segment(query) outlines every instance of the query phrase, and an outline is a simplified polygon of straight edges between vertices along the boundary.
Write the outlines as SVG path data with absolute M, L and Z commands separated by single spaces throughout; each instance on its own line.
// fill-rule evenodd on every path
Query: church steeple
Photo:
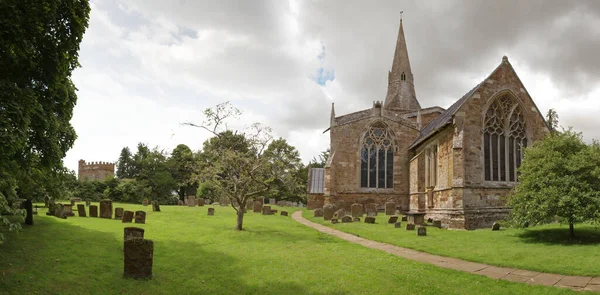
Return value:
M 417 111 L 421 109 L 420 105 L 415 95 L 413 75 L 411 69 L 404 34 L 402 20 L 401 18 L 397 42 L 393 62 L 392 69 L 389 73 L 388 78 L 388 89 L 384 107 L 387 109 L 395 111 L 404 112 Z

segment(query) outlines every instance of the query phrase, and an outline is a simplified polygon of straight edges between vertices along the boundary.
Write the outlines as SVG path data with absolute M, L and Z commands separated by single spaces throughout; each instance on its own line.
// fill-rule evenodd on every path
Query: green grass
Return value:
M 439 229 L 431 226 L 427 226 L 427 237 L 418 237 L 415 231 L 406 231 L 404 221 L 401 229 L 397 229 L 392 225 L 387 223 L 388 217 L 381 214 L 377 216 L 377 224 L 353 223 L 334 225 L 319 218 L 314 218 L 312 211 L 305 211 L 303 216 L 311 221 L 329 226 L 333 228 L 365 238 L 438 255 L 452 257 L 499 266 L 570 275 L 599 276 L 600 272 L 600 231 L 591 225 L 576 225 L 575 229 L 577 238 L 574 242 L 568 242 L 568 226 L 555 224 L 525 229 L 502 229 L 498 231 L 493 231 L 486 229 L 468 231 Z
M 250 213 L 245 216 L 246 231 L 234 231 L 235 216 L 232 208 L 216 206 L 216 216 L 207 216 L 207 207 L 189 207 L 161 206 L 162 212 L 151 212 L 150 207 L 117 204 L 129 210 L 147 210 L 146 225 L 124 224 L 116 220 L 70 217 L 66 220 L 45 216 L 43 210 L 35 218 L 35 225 L 26 227 L 18 234 L 10 233 L 6 243 L 0 245 L 0 293 L 5 294 L 397 294 L 576 294 L 570 290 L 501 281 L 415 262 L 354 244 L 320 233 L 283 216 L 266 216 Z M 146 230 L 145 237 L 155 242 L 153 280 L 139 281 L 122 278 L 123 264 L 122 258 L 123 228 L 128 226 L 140 226 Z

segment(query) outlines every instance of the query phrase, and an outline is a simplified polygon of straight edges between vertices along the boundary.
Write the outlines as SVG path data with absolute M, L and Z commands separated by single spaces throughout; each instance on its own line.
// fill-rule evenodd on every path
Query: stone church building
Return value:
M 388 75 L 388 87 L 385 101 L 375 101 L 371 108 L 337 117 L 332 103 L 329 132 L 330 136 L 330 155 L 325 169 L 310 174 L 308 208 L 317 208 L 329 203 L 348 210 L 353 203 L 367 204 L 375 202 L 380 209 L 387 202 L 395 202 L 397 210 L 407 215 L 415 214 L 441 221 L 444 228 L 471 229 L 489 226 L 507 213 L 506 200 L 518 180 L 517 170 L 523 158 L 523 148 L 544 137 L 549 131 L 547 123 L 506 57 L 505 56 L 489 76 L 446 109 L 437 106 L 422 108 L 417 97 L 401 20 L 391 71 Z

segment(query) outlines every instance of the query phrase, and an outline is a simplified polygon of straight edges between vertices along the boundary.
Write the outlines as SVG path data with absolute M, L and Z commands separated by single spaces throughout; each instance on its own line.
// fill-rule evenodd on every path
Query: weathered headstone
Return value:
M 286 211 L 281 211 L 280 215 L 283 216 L 288 216 L 288 212 Z
M 264 204 L 264 197 L 257 197 L 259 198 L 255 198 L 255 201 L 261 202 L 260 203 L 261 209 Z
M 89 208 L 89 213 L 90 217 L 98 217 L 98 207 L 95 205 L 90 205 Z
M 367 216 L 377 216 L 377 205 L 374 203 L 369 203 L 365 205 L 365 208 Z
M 254 201 L 253 206 L 253 211 L 254 213 L 258 213 L 262 212 L 262 205 L 260 201 Z
M 122 218 L 122 223 L 131 223 L 133 219 L 134 213 L 135 212 L 129 211 L 124 211 Z
M 274 198 L 270 198 L 269 200 L 269 204 L 272 205 L 276 205 L 276 199 Z
M 148 206 L 148 199 L 144 199 L 143 202 L 143 206 Z
M 29 225 L 33 225 L 34 224 L 33 217 L 33 205 L 31 200 L 27 199 L 27 200 L 23 202 L 23 206 L 26 211 L 26 213 L 25 224 Z
M 120 208 L 115 208 L 115 219 L 120 220 L 122 220 L 123 219 L 124 209 L 119 207 Z
M 152 279 L 153 252 L 154 248 L 154 244 L 152 240 L 146 240 L 142 238 L 134 238 L 124 241 L 124 278 L 143 279 Z
M 492 226 L 492 231 L 496 231 L 500 229 L 500 224 L 496 222 L 494 222 Z
M 146 214 L 146 212 L 144 211 L 136 211 L 135 214 L 135 223 L 145 224 Z
M 394 202 L 386 202 L 385 205 L 385 214 L 388 215 L 395 215 L 395 213 L 396 207 Z
M 181 200 L 178 200 L 178 206 L 183 206 L 184 204 L 185 203 Z
M 333 205 L 331 204 L 326 204 L 323 208 L 323 214 L 324 220 L 331 220 L 334 216 L 334 210 L 335 210 Z
M 408 217 L 406 216 L 402 216 L 401 221 L 405 222 L 408 221 Z
M 353 222 L 360 222 L 361 221 L 360 217 L 353 217 Z
M 78 216 L 81 217 L 86 217 L 86 212 L 85 205 L 83 204 L 78 204 L 77 206 Z
M 374 224 L 376 219 L 374 218 L 376 217 L 371 216 L 367 216 L 366 218 L 365 216 L 365 221 L 363 222 L 367 223 Z
M 355 203 L 351 205 L 351 213 L 352 217 L 362 217 L 363 213 L 363 205 L 358 203 Z
M 313 214 L 314 217 L 323 217 L 323 209 L 321 208 L 316 208 L 318 209 L 314 209 Z
M 75 204 L 75 202 L 73 198 L 71 198 L 70 201 L 71 206 L 74 206 Z
M 390 216 L 388 220 L 388 224 L 393 224 L 397 222 L 398 218 L 398 216 Z
M 73 206 L 70 204 L 63 204 L 63 214 L 66 216 L 70 216 L 68 217 L 74 216 L 74 214 L 72 208 Z
M 417 230 L 417 235 L 420 236 L 426 236 L 426 227 L 424 226 L 419 226 Z
M 187 196 L 187 205 L 190 207 L 195 207 L 196 205 L 196 200 L 194 195 L 191 195 Z
M 197 206 L 201 207 L 205 205 L 204 199 L 201 198 L 197 200 Z
M 125 227 L 124 230 L 124 242 L 131 239 L 136 238 L 144 238 L 144 234 L 145 230 L 141 228 L 135 227 Z
M 100 218 L 106 218 L 111 219 L 112 217 L 112 210 L 113 212 L 112 205 L 112 201 L 110 200 L 106 200 L 106 199 L 100 201 Z
M 401 228 L 401 222 L 397 222 L 395 223 L 394 224 L 395 228 Z
M 348 215 L 344 216 L 341 219 L 342 223 L 351 223 L 352 221 L 352 217 Z
M 339 219 L 346 215 L 345 211 L 344 209 L 340 209 L 338 210 L 334 213 L 333 219 L 334 218 L 335 218 Z
M 271 209 L 271 215 L 274 214 L 275 214 L 279 211 L 276 209 Z
M 54 199 L 50 198 L 49 197 L 48 208 L 48 212 L 46 212 L 46 215 L 50 216 L 54 216 L 56 204 Z
M 158 201 L 153 200 L 151 203 L 153 212 L 160 212 L 160 206 L 158 202 Z
M 411 223 L 407 223 L 406 226 L 406 230 L 415 230 L 415 224 Z
M 208 216 L 213 216 L 215 211 L 215 209 L 213 208 L 208 208 Z
M 338 219 L 334 218 L 332 218 L 331 221 L 332 224 L 337 224 L 338 223 Z
M 266 205 L 262 207 L 262 215 L 270 215 L 272 214 L 271 209 L 271 207 Z
M 57 216 L 55 217 L 66 219 L 67 217 L 64 213 L 64 205 L 60 203 L 57 203 L 54 208 L 55 209 L 54 216 Z
M 88 206 L 88 208 L 91 204 L 91 200 L 90 199 L 86 199 L 86 206 Z
M 441 228 L 441 220 L 433 220 L 433 226 L 439 228 Z

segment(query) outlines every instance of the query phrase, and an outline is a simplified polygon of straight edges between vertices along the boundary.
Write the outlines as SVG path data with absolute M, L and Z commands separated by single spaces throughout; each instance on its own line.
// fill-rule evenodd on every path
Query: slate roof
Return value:
M 421 131 L 419 136 L 409 147 L 409 149 L 413 148 L 427 139 L 452 121 L 453 116 L 464 103 L 479 87 L 483 82 L 473 88 L 441 114 L 427 125 Z
M 311 168 L 309 173 L 310 179 L 308 180 L 309 188 L 308 194 L 323 194 L 324 192 L 325 168 Z

